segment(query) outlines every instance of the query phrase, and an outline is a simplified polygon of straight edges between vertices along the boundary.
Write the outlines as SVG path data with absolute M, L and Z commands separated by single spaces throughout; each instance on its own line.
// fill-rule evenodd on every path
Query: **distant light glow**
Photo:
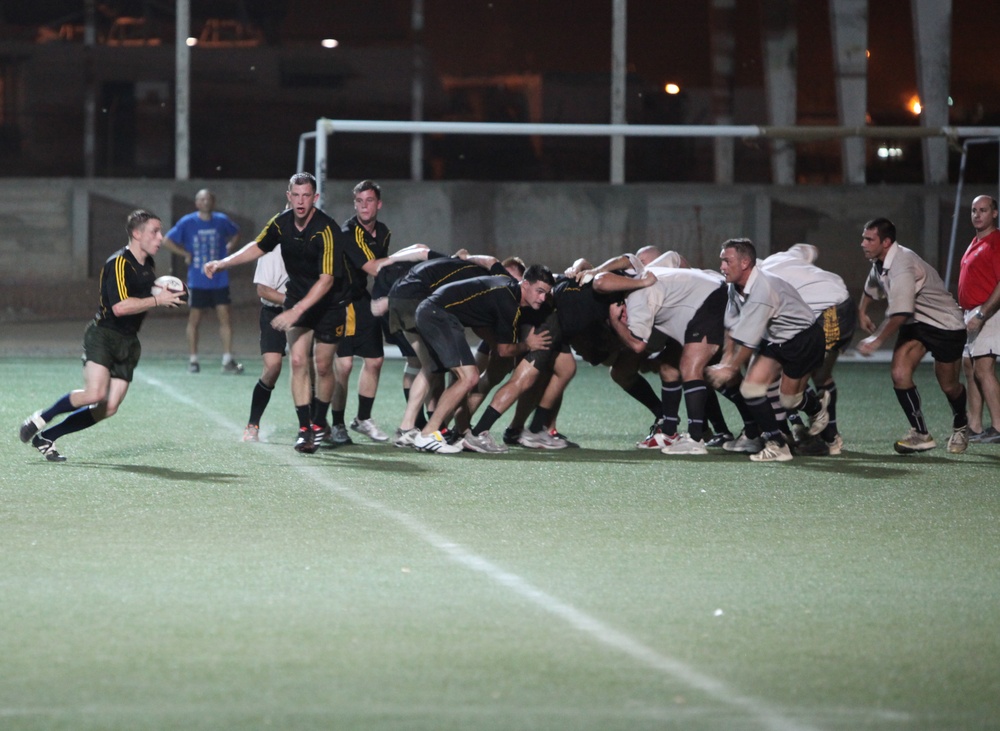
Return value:
M 321 45 L 325 48 L 335 48 L 339 46 L 339 41 L 331 38 L 321 40 Z
M 903 157 L 903 150 L 899 147 L 894 147 L 883 145 L 878 148 L 877 153 L 878 157 L 883 160 L 890 159 L 899 159 Z
M 667 94 L 674 95 L 679 94 L 681 89 L 676 83 L 667 83 L 664 88 L 664 89 Z
M 186 40 L 186 44 L 188 47 L 192 47 L 197 45 L 198 41 L 198 39 L 194 37 L 188 37 Z
M 910 112 L 916 116 L 920 116 L 922 109 L 921 101 L 917 95 L 912 95 L 907 103 L 907 107 Z

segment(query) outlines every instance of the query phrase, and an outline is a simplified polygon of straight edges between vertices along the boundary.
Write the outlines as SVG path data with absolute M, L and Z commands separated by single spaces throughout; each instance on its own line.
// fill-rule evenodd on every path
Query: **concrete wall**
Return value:
M 445 253 L 463 247 L 475 253 L 521 256 L 527 263 L 541 262 L 560 272 L 579 256 L 596 263 L 616 254 L 650 244 L 679 251 L 695 266 L 716 268 L 720 242 L 732 236 L 750 236 L 763 254 L 805 241 L 821 248 L 820 264 L 844 277 L 852 291 L 858 292 L 868 267 L 858 247 L 863 222 L 884 214 L 896 223 L 900 242 L 915 249 L 944 272 L 955 189 L 918 186 L 842 187 L 799 187 L 642 184 L 615 186 L 604 184 L 412 182 L 382 181 L 384 204 L 381 217 L 392 229 L 395 248 L 422 241 Z M 244 242 L 253 238 L 271 216 L 283 209 L 286 180 L 198 180 L 62 179 L 0 179 L 0 317 L 77 315 L 95 308 L 95 274 L 106 257 L 125 243 L 124 220 L 129 210 L 142 206 L 162 215 L 167 226 L 193 208 L 193 195 L 203 186 L 216 192 L 219 207 L 241 224 Z M 351 181 L 328 181 L 326 210 L 340 222 L 351 215 Z M 237 304 L 253 302 L 252 266 L 233 272 L 233 294 Z M 960 253 L 972 235 L 962 203 L 957 248 Z M 184 275 L 180 263 L 161 251 L 156 268 Z

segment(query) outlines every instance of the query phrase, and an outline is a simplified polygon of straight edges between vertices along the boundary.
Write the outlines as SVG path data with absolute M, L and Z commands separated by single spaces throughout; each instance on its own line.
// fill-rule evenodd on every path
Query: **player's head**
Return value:
M 870 261 L 883 260 L 888 250 L 896 240 L 896 229 L 893 223 L 885 218 L 876 218 L 869 221 L 864 225 L 861 247 L 866 258 Z
M 720 254 L 720 271 L 724 276 L 727 282 L 741 286 L 745 284 L 756 264 L 757 254 L 755 246 L 749 238 L 733 238 L 724 241 Z
M 979 195 L 973 200 L 971 208 L 971 221 L 974 228 L 977 232 L 987 234 L 997 226 L 998 214 L 997 200 L 991 196 L 987 195 Z
M 161 219 L 152 212 L 142 209 L 138 209 L 131 212 L 127 218 L 126 226 L 130 245 L 137 245 L 141 251 L 153 257 L 158 251 L 163 238 Z
M 656 259 L 661 256 L 661 251 L 656 246 L 648 245 L 640 248 L 636 253 L 636 257 L 644 266 L 649 264 Z
M 815 262 L 818 258 L 818 249 L 816 246 L 804 243 L 797 243 L 789 248 L 788 252 L 799 259 L 811 264 Z
M 317 191 L 317 183 L 315 177 L 309 173 L 301 172 L 291 176 L 286 196 L 288 207 L 293 210 L 295 220 L 301 223 L 310 219 L 319 197 Z
M 381 200 L 381 192 L 380 185 L 374 181 L 366 179 L 356 184 L 351 193 L 356 197 L 360 193 L 367 191 L 372 191 L 377 200 Z
M 516 279 L 522 279 L 526 270 L 526 266 L 523 260 L 519 257 L 515 256 L 511 256 L 504 259 L 501 263 L 503 267 L 507 270 L 510 275 Z
M 521 306 L 527 306 L 537 310 L 543 305 L 555 283 L 553 275 L 547 267 L 537 264 L 533 264 L 526 269 L 520 283 L 521 293 Z
M 367 226 L 376 220 L 378 211 L 381 207 L 381 192 L 378 184 L 370 180 L 363 180 L 353 187 L 353 206 L 358 219 L 363 225 Z
M 311 174 L 307 172 L 299 172 L 290 177 L 288 188 L 289 193 L 294 187 L 310 185 L 314 193 L 317 189 L 317 182 L 315 177 Z
M 198 191 L 195 197 L 195 201 L 196 209 L 200 212 L 209 213 L 214 210 L 215 202 L 215 198 L 214 193 L 208 189 L 203 189 Z

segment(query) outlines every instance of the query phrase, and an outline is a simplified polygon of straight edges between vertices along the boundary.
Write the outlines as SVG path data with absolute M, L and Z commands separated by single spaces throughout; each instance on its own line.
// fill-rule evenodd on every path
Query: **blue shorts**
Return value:
M 230 304 L 231 302 L 229 286 L 213 289 L 189 289 L 189 306 L 194 309 L 207 309 Z

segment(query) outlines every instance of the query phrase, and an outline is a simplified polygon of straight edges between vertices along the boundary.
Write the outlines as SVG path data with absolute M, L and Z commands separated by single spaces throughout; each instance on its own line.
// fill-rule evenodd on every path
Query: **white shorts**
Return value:
M 986 320 L 977 335 L 969 339 L 965 347 L 965 356 L 970 358 L 993 355 L 1000 356 L 1000 312 Z M 966 322 L 971 316 L 969 310 L 966 314 Z

